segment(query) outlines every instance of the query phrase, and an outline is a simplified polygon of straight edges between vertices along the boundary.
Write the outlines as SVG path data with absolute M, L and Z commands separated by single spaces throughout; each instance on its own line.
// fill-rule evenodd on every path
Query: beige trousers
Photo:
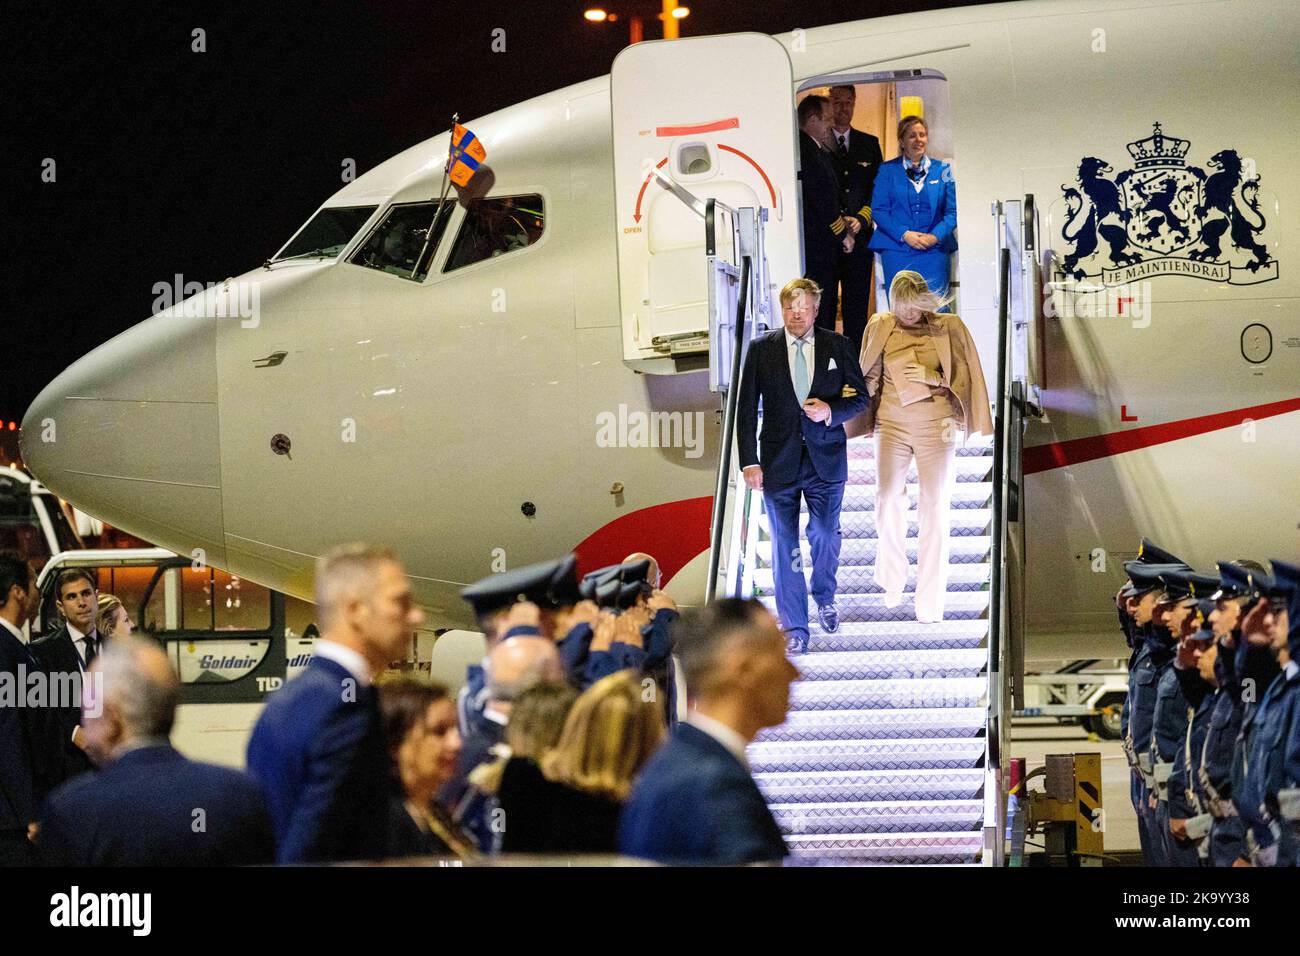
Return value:
M 956 451 L 963 437 L 957 422 L 951 419 L 902 423 L 877 420 L 873 431 L 877 479 L 876 515 L 878 544 L 873 580 L 886 591 L 902 591 L 907 581 L 909 564 L 906 551 L 908 497 L 905 486 L 907 472 L 912 459 L 916 459 L 919 485 L 918 518 L 919 541 L 915 608 L 918 620 L 937 621 L 943 618 L 949 555 L 949 509 Z

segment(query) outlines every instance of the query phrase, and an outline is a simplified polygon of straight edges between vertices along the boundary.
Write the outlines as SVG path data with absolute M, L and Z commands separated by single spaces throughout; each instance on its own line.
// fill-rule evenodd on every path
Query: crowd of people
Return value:
M 1124 565 L 1130 579 L 1115 597 L 1120 624 L 1129 646 L 1129 691 L 1123 711 L 1124 746 L 1132 770 L 1131 793 L 1144 860 L 1153 866 L 1295 866 L 1300 845 L 1300 565 L 1273 560 L 1270 571 L 1251 559 L 1217 562 L 1215 573 L 1201 573 L 1144 538 L 1137 559 Z
M 796 670 L 787 658 L 780 624 L 758 601 L 724 599 L 682 615 L 660 587 L 654 558 L 641 554 L 578 578 L 574 555 L 491 576 L 463 591 L 486 639 L 487 656 L 470 669 L 459 695 L 397 666 L 423 618 L 399 558 L 386 548 L 352 544 L 331 551 L 316 564 L 315 595 L 321 630 L 308 667 L 270 697 L 249 738 L 246 772 L 186 759 L 169 741 L 182 690 L 175 670 L 159 643 L 135 633 L 120 601 L 99 593 L 84 571 L 65 571 L 55 586 L 65 626 L 29 647 L 21 636 L 39 601 L 32 568 L 15 552 L 0 553 L 0 679 L 69 669 L 81 691 L 78 700 L 0 707 L 1 863 L 12 865 L 217 865 L 395 860 L 439 856 L 472 862 L 500 854 L 625 855 L 659 862 L 729 864 L 778 862 L 787 852 L 783 839 L 747 767 L 744 748 L 762 728 L 783 723 Z

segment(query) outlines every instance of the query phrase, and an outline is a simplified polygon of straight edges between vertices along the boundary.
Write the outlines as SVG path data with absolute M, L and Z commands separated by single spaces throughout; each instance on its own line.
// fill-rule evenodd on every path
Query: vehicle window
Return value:
M 331 258 L 338 255 L 370 217 L 376 206 L 340 207 L 321 209 L 275 257 L 273 261 L 295 258 Z
M 421 202 L 394 206 L 352 257 L 351 263 L 420 282 L 427 276 L 429 266 L 454 207 L 454 203 Z
M 266 589 L 249 581 L 211 567 L 195 570 L 189 565 L 164 571 L 164 578 L 155 585 L 142 616 L 146 628 L 157 636 L 170 631 L 201 631 L 225 633 L 235 631 L 263 631 L 271 626 L 270 594 Z M 169 591 L 175 595 L 169 617 L 167 599 Z
M 525 248 L 539 240 L 544 228 L 543 200 L 539 195 L 490 198 L 477 200 L 469 206 L 443 270 L 447 272 Z
M 51 556 L 46 538 L 34 509 L 29 484 L 7 476 L 0 476 L 0 547 L 15 550 L 31 561 L 38 572 Z

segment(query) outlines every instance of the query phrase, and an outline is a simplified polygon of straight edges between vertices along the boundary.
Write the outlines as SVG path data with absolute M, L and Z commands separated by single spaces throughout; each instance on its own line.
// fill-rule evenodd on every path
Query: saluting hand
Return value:
M 654 589 L 644 605 L 653 613 L 663 609 L 677 610 L 676 602 L 665 591 L 658 589 Z
M 1271 644 L 1271 635 L 1264 621 L 1269 612 L 1269 603 L 1267 599 L 1260 599 L 1242 620 L 1240 629 L 1244 637 L 1252 644 L 1258 646 L 1266 646 Z
M 608 610 L 601 610 L 593 629 L 594 633 L 590 648 L 592 652 L 608 650 L 615 637 L 618 618 Z
M 592 600 L 583 600 L 569 608 L 560 612 L 556 616 L 555 638 L 558 642 L 565 637 L 579 624 L 586 623 L 594 628 L 600 613 L 599 607 Z

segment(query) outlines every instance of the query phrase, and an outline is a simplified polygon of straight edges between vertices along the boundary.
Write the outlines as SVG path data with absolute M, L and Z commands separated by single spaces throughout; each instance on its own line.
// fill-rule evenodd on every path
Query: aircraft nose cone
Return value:
M 97 348 L 64 371 L 39 394 L 24 417 L 21 444 L 25 464 L 48 488 L 80 509 L 117 527 L 183 555 L 204 548 L 204 560 L 224 565 L 224 536 L 221 499 L 216 357 L 216 322 L 214 315 L 186 315 L 182 304 L 152 317 Z

